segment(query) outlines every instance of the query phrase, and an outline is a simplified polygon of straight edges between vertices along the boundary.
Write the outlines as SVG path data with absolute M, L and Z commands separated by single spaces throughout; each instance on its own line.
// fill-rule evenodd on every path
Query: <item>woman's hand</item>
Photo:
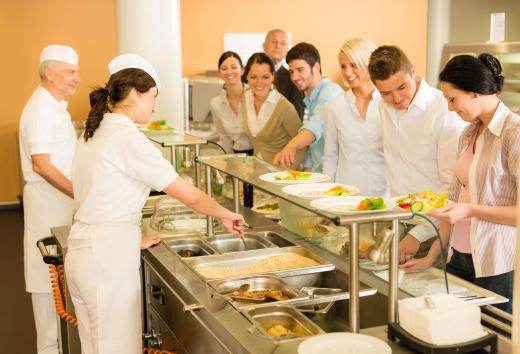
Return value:
M 441 208 L 435 209 L 435 211 L 425 214 L 427 215 L 441 220 L 449 223 L 450 224 L 454 224 L 459 221 L 468 217 L 472 216 L 473 207 L 472 204 L 466 203 L 450 203 Z
M 141 238 L 141 250 L 143 250 L 148 248 L 160 242 L 160 237 L 154 236 L 146 236 Z
M 226 229 L 233 234 L 243 238 L 244 235 L 244 227 L 245 221 L 242 215 L 236 213 L 230 212 L 220 219 Z
M 433 265 L 434 261 L 432 260 L 427 256 L 426 257 L 417 259 L 411 259 L 409 260 L 405 263 L 401 265 L 401 270 L 402 268 L 405 272 L 420 271 L 430 268 Z

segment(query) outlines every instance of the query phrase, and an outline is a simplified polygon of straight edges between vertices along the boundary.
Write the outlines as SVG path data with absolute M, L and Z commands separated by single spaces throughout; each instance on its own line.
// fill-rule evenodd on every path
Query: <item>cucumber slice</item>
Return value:
M 419 201 L 415 201 L 417 202 L 412 203 L 410 207 L 411 210 L 415 212 L 419 212 L 423 210 L 424 204 L 423 206 L 423 202 Z

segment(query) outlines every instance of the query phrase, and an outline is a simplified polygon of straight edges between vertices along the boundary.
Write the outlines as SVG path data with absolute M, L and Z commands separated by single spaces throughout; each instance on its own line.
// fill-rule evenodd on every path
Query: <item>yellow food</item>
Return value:
M 280 271 L 290 269 L 307 267 L 319 265 L 320 264 L 310 258 L 295 254 L 284 254 L 282 255 L 272 256 L 261 261 L 251 264 L 245 268 L 241 269 L 236 269 L 220 267 L 206 267 L 198 270 L 200 274 L 207 278 L 222 278 L 242 276 L 259 273 Z
M 267 332 L 270 336 L 275 337 L 279 337 L 286 336 L 293 333 L 292 332 L 289 328 L 288 328 L 282 325 L 275 325 L 267 330 Z

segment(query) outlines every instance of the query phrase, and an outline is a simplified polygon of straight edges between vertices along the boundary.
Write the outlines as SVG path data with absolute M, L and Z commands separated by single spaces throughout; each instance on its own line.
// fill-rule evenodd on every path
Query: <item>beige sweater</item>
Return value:
M 283 95 L 279 100 L 271 116 L 268 121 L 256 137 L 252 136 L 251 132 L 249 128 L 247 111 L 246 106 L 246 95 L 242 95 L 241 112 L 245 132 L 253 146 L 255 156 L 260 156 L 267 162 L 272 163 L 275 156 L 292 138 L 298 134 L 298 131 L 301 126 L 301 121 L 294 107 Z M 296 155 L 296 163 L 290 168 L 298 168 L 304 161 L 306 154 L 306 149 L 300 149 Z

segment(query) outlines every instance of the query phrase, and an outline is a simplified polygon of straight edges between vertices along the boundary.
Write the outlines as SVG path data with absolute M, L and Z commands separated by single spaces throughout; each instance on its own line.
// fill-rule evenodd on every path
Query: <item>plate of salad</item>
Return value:
M 388 203 L 385 199 L 380 197 L 360 196 L 341 196 L 334 198 L 324 198 L 316 199 L 310 202 L 311 206 L 321 210 L 341 215 L 350 215 L 362 213 L 375 213 L 384 212 L 396 205 Z
M 436 209 L 446 205 L 449 201 L 446 194 L 441 194 L 433 192 L 429 189 L 425 189 L 424 191 L 420 192 L 412 193 L 405 196 L 397 197 L 392 199 L 395 205 L 403 209 L 410 210 L 417 213 L 421 213 L 432 212 Z
M 292 170 L 288 170 L 286 171 L 274 172 L 263 174 L 258 177 L 262 180 L 268 182 L 283 184 L 311 183 L 324 182 L 328 181 L 329 177 L 325 174 L 308 172 L 303 172 Z
M 147 135 L 152 135 L 156 136 L 169 135 L 175 132 L 175 128 L 169 126 L 166 120 L 160 119 L 162 120 L 154 120 L 145 125 L 139 125 L 139 130 Z
M 333 183 L 309 183 L 302 185 L 291 185 L 283 187 L 282 191 L 290 195 L 306 199 L 313 199 L 331 197 L 335 197 L 353 195 L 357 194 L 359 192 L 359 188 L 349 185 Z

